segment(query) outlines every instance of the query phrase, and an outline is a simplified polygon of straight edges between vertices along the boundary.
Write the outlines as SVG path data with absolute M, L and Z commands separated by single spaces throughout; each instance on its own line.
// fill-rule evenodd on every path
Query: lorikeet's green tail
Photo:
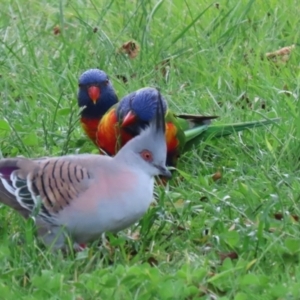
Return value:
M 192 128 L 184 131 L 186 142 L 184 149 L 184 151 L 190 150 L 193 146 L 197 146 L 201 142 L 208 138 L 216 138 L 226 136 L 234 133 L 235 132 L 244 131 L 242 130 L 265 126 L 276 123 L 281 119 L 278 118 L 272 118 L 274 119 L 255 121 L 239 123 L 226 124 L 208 125 L 204 125 Z

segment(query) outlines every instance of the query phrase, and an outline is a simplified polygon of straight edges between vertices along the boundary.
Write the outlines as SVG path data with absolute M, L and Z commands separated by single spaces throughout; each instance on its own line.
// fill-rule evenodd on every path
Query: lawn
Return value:
M 3 157 L 22 155 L 28 157 L 63 155 L 69 153 L 97 152 L 94 146 L 85 136 L 78 122 L 77 93 L 78 76 L 88 68 L 100 68 L 109 74 L 119 97 L 144 86 L 159 87 L 173 111 L 220 116 L 214 123 L 230 123 L 281 117 L 279 124 L 247 131 L 216 140 L 208 140 L 181 158 L 177 174 L 166 189 L 156 188 L 160 198 L 137 225 L 119 234 L 118 238 L 108 235 L 111 243 L 93 244 L 82 252 L 66 255 L 48 252 L 34 237 L 33 222 L 24 220 L 5 206 L 0 206 L 0 294 L 2 299 L 220 299 L 246 300 L 251 299 L 300 299 L 300 235 L 299 210 L 300 182 L 299 177 L 300 131 L 298 94 L 300 86 L 298 42 L 300 23 L 298 1 L 221 1 L 217 3 L 191 0 L 129 1 L 122 0 L 100 1 L 28 1 L 21 0 L 2 2 L 0 24 L 0 150 Z M 295 44 L 295 48 L 286 56 L 267 57 L 267 53 Z M 139 47 L 131 58 L 119 49 L 131 40 Z

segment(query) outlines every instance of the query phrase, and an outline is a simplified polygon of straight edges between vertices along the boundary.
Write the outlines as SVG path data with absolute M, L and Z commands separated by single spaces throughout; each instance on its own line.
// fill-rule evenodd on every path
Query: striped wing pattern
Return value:
M 87 169 L 71 160 L 66 160 L 57 158 L 38 161 L 22 160 L 20 164 L 16 163 L 16 166 L 11 168 L 11 172 L 7 174 L 0 169 L 0 179 L 5 189 L 13 195 L 20 205 L 32 212 L 32 216 L 39 216 L 53 224 L 56 214 L 70 204 L 71 201 L 76 198 L 88 188 L 91 177 Z M 28 168 L 27 164 L 33 166 Z

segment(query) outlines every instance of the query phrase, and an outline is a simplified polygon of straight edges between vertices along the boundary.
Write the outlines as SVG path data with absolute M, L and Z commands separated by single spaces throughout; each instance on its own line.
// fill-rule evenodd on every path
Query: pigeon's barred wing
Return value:
M 17 201 L 21 206 L 29 211 L 34 215 L 38 215 L 50 222 L 57 213 L 69 204 L 72 200 L 76 198 L 88 188 L 91 178 L 89 172 L 81 165 L 71 160 L 58 158 L 40 160 L 18 159 L 10 159 L 1 161 L 0 166 L 0 179 L 4 188 L 13 196 L 8 199 L 3 203 Z M 4 195 L 3 190 L 0 195 Z

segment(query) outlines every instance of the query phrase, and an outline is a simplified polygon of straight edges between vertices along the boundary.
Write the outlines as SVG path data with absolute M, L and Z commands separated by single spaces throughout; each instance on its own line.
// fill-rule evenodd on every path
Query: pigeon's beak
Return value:
M 160 167 L 162 166 L 158 167 L 159 171 L 160 171 L 160 175 L 167 178 L 168 179 L 169 179 L 173 176 L 172 175 L 171 171 L 166 168 L 168 167 Z
M 101 91 L 100 93 L 100 88 L 96 86 L 90 86 L 88 89 L 88 94 L 93 103 L 96 104 L 100 97 Z
M 131 111 L 130 110 L 124 118 L 121 126 L 124 127 L 128 126 L 134 123 L 135 122 L 137 118 L 134 112 Z

